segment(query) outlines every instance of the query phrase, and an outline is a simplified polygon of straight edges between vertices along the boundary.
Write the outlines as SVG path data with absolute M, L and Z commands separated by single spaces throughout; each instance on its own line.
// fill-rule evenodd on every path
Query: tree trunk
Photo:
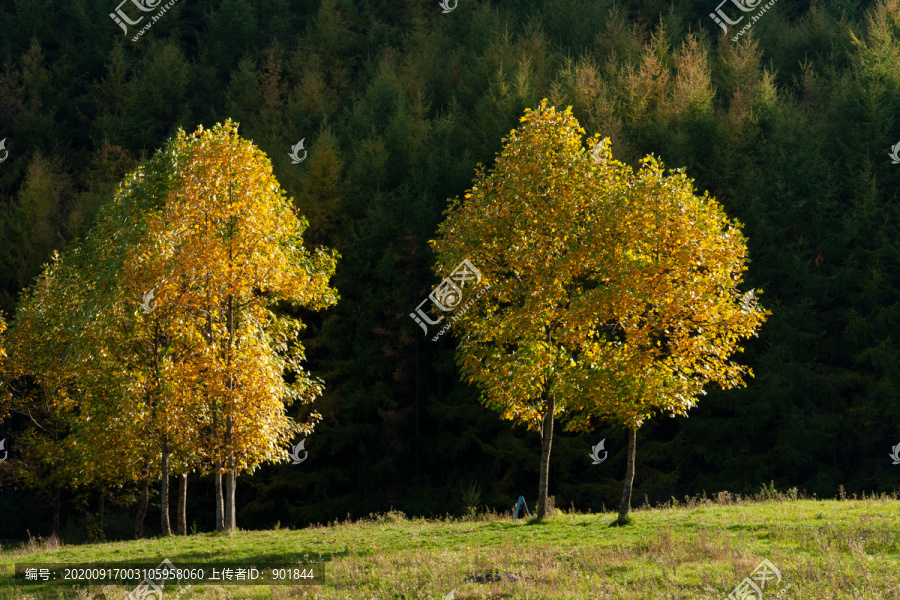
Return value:
M 622 498 L 620 504 L 618 518 L 616 523 L 620 525 L 624 525 L 628 523 L 628 516 L 630 509 L 633 483 L 635 471 L 636 441 L 636 429 L 629 429 L 626 471 Z
M 183 472 L 180 477 L 178 494 L 177 521 L 177 531 L 178 535 L 187 535 L 186 520 L 186 508 L 187 484 L 188 472 Z
M 167 441 L 164 441 L 162 450 L 161 471 L 161 496 L 160 500 L 161 506 L 161 523 L 162 535 L 167 536 L 172 534 L 169 516 L 169 472 L 168 467 L 169 451 Z
M 548 399 L 548 408 L 543 420 L 541 427 L 542 451 L 541 456 L 539 486 L 538 505 L 536 515 L 538 519 L 542 519 L 547 515 L 549 468 L 549 462 L 552 442 L 555 402 L 552 393 Z
M 235 326 L 235 312 L 233 295 L 229 295 L 227 306 L 228 354 L 227 352 L 228 381 L 227 388 L 229 393 L 226 405 L 225 444 L 227 451 L 227 486 L 225 524 L 226 531 L 230 534 L 234 532 L 236 528 L 235 493 L 236 483 L 236 472 L 233 427 L 233 415 L 235 411 L 235 392 L 236 388 L 232 362 L 232 352 L 234 348 Z M 229 245 L 229 259 L 232 263 L 231 245 Z M 231 197 L 229 193 L 229 202 Z
M 54 488 L 53 503 L 53 533 L 58 539 L 60 536 L 60 524 L 61 502 L 61 489 L 58 487 Z
M 99 499 L 99 507 L 98 507 L 100 531 L 102 537 L 105 537 L 103 533 L 104 529 L 105 505 L 106 488 L 104 487 L 101 492 Z
M 236 529 L 236 513 L 235 502 L 236 480 L 237 473 L 234 464 L 234 458 L 232 453 L 228 459 L 227 483 L 226 508 L 226 529 L 229 533 L 233 533 Z
M 145 478 L 142 482 L 141 494 L 135 518 L 135 538 L 140 540 L 144 535 L 144 521 L 147 511 L 149 499 L 149 481 Z
M 222 468 L 221 461 L 218 459 L 215 463 L 215 490 L 216 498 L 215 502 L 216 506 L 216 531 L 224 531 L 224 507 L 222 481 Z

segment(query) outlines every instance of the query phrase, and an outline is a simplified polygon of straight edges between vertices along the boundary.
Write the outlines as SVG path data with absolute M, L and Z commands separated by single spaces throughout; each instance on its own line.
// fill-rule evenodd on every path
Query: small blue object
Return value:
M 523 496 L 520 496 L 515 506 L 514 519 L 518 519 L 519 512 L 520 508 L 524 507 L 527 516 L 531 516 L 528 510 L 527 505 Z

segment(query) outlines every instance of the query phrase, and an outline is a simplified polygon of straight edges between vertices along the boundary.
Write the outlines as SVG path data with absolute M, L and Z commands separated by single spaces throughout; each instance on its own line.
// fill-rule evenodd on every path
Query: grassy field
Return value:
M 83 587 L 15 586 L 11 575 L 14 563 L 37 562 L 75 563 L 134 560 L 155 565 L 167 558 L 173 563 L 265 560 L 323 562 L 325 583 L 315 586 L 167 585 L 165 599 L 287 599 L 440 599 L 455 589 L 455 600 L 482 598 L 566 598 L 592 600 L 723 599 L 766 558 L 781 571 L 782 579 L 765 587 L 764 599 L 817 600 L 843 599 L 900 600 L 900 503 L 895 496 L 847 500 L 813 500 L 774 492 L 748 499 L 721 493 L 717 499 L 696 499 L 664 507 L 636 509 L 632 526 L 610 528 L 614 514 L 583 514 L 560 512 L 542 522 L 510 519 L 510 514 L 439 520 L 408 519 L 399 513 L 299 530 L 239 531 L 232 535 L 208 534 L 62 547 L 38 539 L 18 549 L 4 548 L 0 554 L 0 598 L 92 598 L 123 599 L 134 587 L 112 586 Z M 503 573 L 499 582 L 484 581 L 494 569 Z

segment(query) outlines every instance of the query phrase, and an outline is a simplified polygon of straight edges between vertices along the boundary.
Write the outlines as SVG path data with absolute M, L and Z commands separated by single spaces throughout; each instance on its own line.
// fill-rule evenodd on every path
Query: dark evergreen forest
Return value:
M 190 131 L 230 119 L 272 159 L 278 181 L 310 223 L 305 244 L 335 248 L 341 255 L 333 282 L 342 299 L 323 313 L 302 313 L 309 371 L 325 382 L 325 394 L 313 406 L 324 418 L 306 444 L 310 457 L 299 467 L 272 464 L 238 480 L 239 527 L 296 526 L 394 509 L 414 515 L 461 514 L 472 491 L 491 509 L 509 510 L 519 495 L 536 498 L 541 444 L 537 433 L 514 427 L 480 404 L 477 390 L 459 381 L 451 335 L 432 343 L 409 315 L 437 283 L 429 246 L 449 201 L 470 187 L 477 162 L 489 166 L 524 112 L 546 98 L 560 110 L 569 105 L 586 132 L 610 137 L 616 157 L 632 165 L 651 152 L 672 168 L 681 168 L 743 224 L 751 258 L 745 286 L 764 289 L 769 319 L 738 358 L 757 375 L 736 391 L 710 388 L 687 418 L 655 418 L 638 431 L 634 503 L 722 491 L 751 492 L 770 482 L 820 497 L 900 489 L 900 470 L 887 456 L 900 439 L 900 168 L 888 155 L 900 139 L 900 1 L 779 0 L 735 43 L 710 17 L 716 1 L 650 0 L 462 0 L 446 15 L 434 0 L 179 0 L 135 42 L 110 17 L 115 0 L 0 0 L 0 136 L 9 155 L 0 165 L 0 309 L 13 320 L 18 298 L 55 252 L 85 234 L 119 182 L 181 128 Z M 548 485 L 557 507 L 596 511 L 617 504 L 624 478 L 626 431 L 611 426 L 583 436 L 557 430 Z M 20 414 L 0 424 L 11 458 L 0 465 L 0 540 L 51 531 L 52 495 L 24 484 L 16 469 L 16 439 L 33 426 Z M 102 490 L 67 484 L 61 490 L 63 539 L 88 538 L 103 497 L 107 537 L 130 537 L 138 486 Z M 186 520 L 201 530 L 213 529 L 212 477 L 192 474 Z M 609 460 L 592 467 L 589 448 L 605 437 Z M 302 138 L 309 158 L 294 165 L 287 153 Z M 151 515 L 158 514 L 158 480 L 151 490 Z

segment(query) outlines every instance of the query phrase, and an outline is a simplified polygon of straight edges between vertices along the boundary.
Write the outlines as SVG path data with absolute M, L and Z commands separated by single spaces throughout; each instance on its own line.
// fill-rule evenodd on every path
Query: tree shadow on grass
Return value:
M 617 517 L 614 521 L 609 524 L 609 527 L 619 527 L 635 525 L 636 523 L 635 519 L 629 515 L 621 519 Z

